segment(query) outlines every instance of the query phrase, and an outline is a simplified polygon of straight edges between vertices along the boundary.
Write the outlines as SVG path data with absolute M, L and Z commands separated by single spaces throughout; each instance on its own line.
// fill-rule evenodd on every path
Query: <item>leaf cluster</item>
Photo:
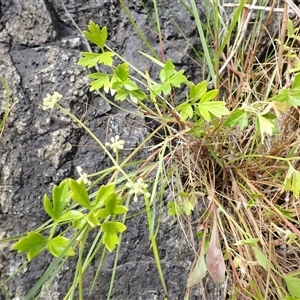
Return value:
M 57 257 L 64 253 L 68 256 L 74 256 L 75 252 L 73 247 L 70 243 L 70 239 L 61 235 L 53 236 L 58 226 L 63 225 L 67 223 L 72 225 L 68 229 L 75 228 L 79 229 L 87 225 L 91 228 L 99 226 L 103 232 L 102 242 L 109 251 L 113 251 L 115 247 L 119 242 L 118 233 L 123 232 L 126 228 L 125 224 L 115 221 L 109 221 L 108 219 L 125 213 L 129 210 L 125 206 L 121 205 L 121 199 L 116 193 L 114 184 L 102 185 L 96 193 L 95 201 L 91 202 L 90 197 L 82 180 L 77 181 L 72 179 L 66 179 L 58 186 L 54 186 L 52 190 L 52 201 L 45 193 L 43 202 L 45 211 L 49 215 L 53 222 L 50 235 L 47 237 L 37 231 L 28 232 L 26 237 L 21 238 L 18 242 L 13 245 L 13 249 L 21 253 L 28 252 L 27 256 L 29 261 L 33 259 L 46 248 L 53 256 Z

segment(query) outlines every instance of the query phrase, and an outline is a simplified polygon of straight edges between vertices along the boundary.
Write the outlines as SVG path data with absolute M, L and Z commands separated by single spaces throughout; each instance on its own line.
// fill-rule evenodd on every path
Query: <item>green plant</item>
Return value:
M 257 299 L 300 299 L 299 291 L 298 264 L 283 264 L 277 245 L 282 244 L 299 257 L 300 222 L 298 216 L 300 146 L 299 141 L 298 110 L 300 102 L 300 74 L 296 72 L 298 60 L 294 44 L 297 40 L 297 30 L 289 20 L 282 25 L 280 38 L 266 61 L 259 62 L 259 43 L 268 32 L 260 28 L 268 28 L 274 7 L 267 16 L 263 6 L 259 7 L 252 30 L 252 35 L 245 34 L 251 16 L 246 1 L 241 1 L 233 11 L 229 27 L 217 1 L 212 1 L 213 8 L 207 15 L 209 26 L 202 23 L 194 0 L 190 6 L 181 1 L 188 14 L 194 17 L 204 51 L 204 63 L 208 70 L 203 81 L 195 83 L 188 81 L 182 70 L 176 71 L 171 59 L 164 60 L 164 53 L 160 62 L 149 44 L 151 55 L 140 53 L 161 67 L 158 82 L 126 61 L 115 66 L 113 58 L 119 55 L 106 46 L 107 30 L 91 21 L 85 34 L 86 38 L 99 48 L 100 53 L 83 52 L 78 64 L 91 68 L 99 64 L 100 70 L 89 75 L 91 91 L 113 95 L 116 101 L 129 101 L 145 115 L 158 121 L 160 125 L 124 160 L 120 161 L 118 153 L 124 146 L 117 136 L 106 146 L 77 118 L 61 106 L 58 102 L 61 96 L 57 94 L 47 97 L 44 102 L 44 108 L 59 108 L 86 130 L 111 159 L 113 167 L 88 176 L 89 179 L 96 177 L 91 187 L 104 180 L 117 183 L 103 185 L 93 194 L 82 180 L 66 179 L 52 190 L 52 200 L 44 196 L 44 207 L 53 222 L 29 233 L 13 245 L 20 252 L 28 252 L 28 260 L 32 259 L 46 248 L 57 258 L 27 297 L 33 296 L 45 282 L 53 269 L 68 256 L 78 254 L 78 262 L 73 284 L 66 297 L 72 298 L 77 287 L 81 300 L 83 296 L 82 277 L 93 257 L 100 251 L 104 259 L 106 249 L 119 251 L 121 244 L 121 233 L 125 230 L 126 214 L 131 199 L 137 202 L 139 196 L 143 196 L 149 231 L 149 236 L 162 285 L 167 297 L 167 289 L 159 257 L 159 250 L 156 240 L 156 194 L 159 189 L 172 188 L 177 199 L 168 203 L 169 214 L 191 223 L 193 211 L 200 210 L 200 231 L 189 235 L 195 238 L 190 244 L 200 243 L 199 250 L 195 252 L 195 261 L 187 282 L 186 299 L 194 286 L 201 282 L 208 270 L 215 282 L 224 282 L 226 269 L 230 283 L 228 293 L 232 299 L 244 298 Z M 161 128 L 165 132 L 164 139 L 157 147 L 150 159 L 140 162 L 133 161 L 134 156 Z M 87 256 L 82 256 L 91 230 L 99 226 L 100 230 Z M 156 29 L 162 42 L 157 1 L 154 0 Z M 175 101 L 177 89 L 185 87 L 186 97 L 184 102 Z M 287 62 L 287 83 L 283 84 L 283 62 Z M 143 166 L 132 172 L 127 172 L 126 167 L 131 164 Z M 66 224 L 68 229 L 57 235 L 57 229 Z M 137 80 L 130 70 L 137 72 L 144 81 Z M 114 280 L 114 272 L 108 295 L 109 300 Z M 129 18 L 133 19 L 125 5 L 121 2 Z M 106 148 L 112 148 L 115 154 L 114 158 Z M 105 247 L 101 248 L 97 243 L 100 239 Z M 42 231 L 50 231 L 49 235 L 41 235 Z M 287 9 L 286 4 L 283 11 L 286 17 Z M 64 237 L 71 232 L 72 238 Z M 139 35 L 146 41 L 140 30 Z M 208 46 L 212 42 L 216 47 Z

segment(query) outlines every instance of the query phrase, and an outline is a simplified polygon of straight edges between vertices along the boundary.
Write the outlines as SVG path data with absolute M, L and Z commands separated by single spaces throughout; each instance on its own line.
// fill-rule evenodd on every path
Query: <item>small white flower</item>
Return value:
M 88 178 L 88 177 L 87 173 L 83 173 L 83 171 L 82 167 L 78 166 L 77 165 L 76 169 L 80 177 L 77 180 L 78 183 L 81 179 L 83 181 L 85 185 L 91 185 L 91 181 Z
M 111 138 L 111 143 L 105 143 L 106 148 L 107 147 L 109 147 L 114 150 L 112 151 L 115 152 L 116 154 L 117 150 L 122 150 L 124 147 L 124 140 L 120 140 L 119 136 L 117 134 L 116 136 Z
M 248 107 L 248 103 L 247 102 L 243 102 L 242 104 L 242 108 L 244 108 Z
M 138 199 L 138 195 L 142 194 L 148 197 L 150 197 L 150 193 L 146 191 L 148 186 L 144 181 L 142 177 L 139 177 L 135 183 L 133 183 L 127 182 L 126 185 L 129 189 L 130 187 L 129 194 L 133 195 L 134 193 L 134 201 L 136 202 Z
M 53 95 L 47 94 L 47 95 L 43 100 L 43 110 L 52 109 L 53 109 L 55 105 L 62 97 L 62 95 L 57 92 L 54 92 Z

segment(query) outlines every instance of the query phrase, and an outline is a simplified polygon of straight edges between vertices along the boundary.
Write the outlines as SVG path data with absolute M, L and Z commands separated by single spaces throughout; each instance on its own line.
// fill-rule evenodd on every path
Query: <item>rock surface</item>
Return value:
M 133 148 L 141 142 L 145 134 L 140 125 L 143 119 L 112 107 L 96 93 L 89 92 L 87 70 L 77 65 L 81 50 L 87 49 L 85 42 L 72 21 L 82 30 L 86 29 L 88 22 L 92 20 L 102 26 L 107 26 L 109 33 L 109 45 L 131 63 L 139 67 L 142 62 L 151 72 L 156 70 L 138 54 L 138 49 L 147 52 L 146 47 L 133 29 L 118 1 L 114 0 L 95 0 L 91 1 L 77 0 L 0 0 L 0 74 L 6 82 L 11 93 L 12 107 L 3 133 L 0 139 L 0 220 L 2 237 L 8 237 L 36 228 L 48 219 L 42 208 L 43 193 L 49 193 L 53 185 L 68 177 L 76 177 L 76 166 L 80 165 L 86 173 L 93 173 L 109 166 L 110 161 L 85 132 L 74 124 L 69 117 L 56 110 L 50 112 L 41 110 L 41 101 L 47 94 L 56 91 L 63 95 L 62 105 L 84 121 L 103 143 L 110 137 L 118 134 L 126 141 L 125 148 Z M 163 293 L 150 246 L 145 215 L 140 215 L 127 221 L 128 230 L 124 236 L 115 283 L 111 299 L 164 299 Z M 157 239 L 165 277 L 169 291 L 169 299 L 183 299 L 187 278 L 194 256 L 176 219 L 168 217 L 165 209 Z M 0 299 L 22 299 L 51 263 L 51 255 L 43 254 L 38 257 L 11 280 L 5 281 L 24 263 L 24 257 L 11 250 L 9 243 L 0 246 Z M 201 48 L 195 34 L 195 24 L 182 8 L 180 1 L 161 1 L 165 8 L 160 7 L 162 34 L 184 51 L 179 51 L 169 43 L 165 44 L 166 57 L 170 58 L 182 68 L 189 71 L 188 76 L 201 78 L 199 67 L 192 65 L 184 53 L 190 51 L 185 45 L 184 41 L 170 20 L 170 14 L 174 17 L 186 35 L 190 37 L 195 47 Z M 62 299 L 72 283 L 75 261 L 71 259 L 39 299 Z M 155 34 L 146 28 L 153 27 L 140 1 L 128 0 L 127 5 L 138 26 L 145 34 L 156 51 L 160 53 L 159 44 Z M 106 299 L 113 263 L 113 255 L 106 257 L 105 264 L 92 294 L 85 295 L 85 299 Z M 86 283 L 90 283 L 97 269 L 97 260 L 91 264 L 85 276 Z M 209 283 L 206 287 L 207 299 L 218 299 L 220 293 Z M 141 202 L 131 207 L 132 214 L 145 208 Z M 1 95 L 0 115 L 5 109 L 4 92 L 0 89 Z M 192 299 L 201 299 L 201 289 L 196 288 Z M 149 11 L 153 16 L 153 8 L 150 1 L 145 1 Z

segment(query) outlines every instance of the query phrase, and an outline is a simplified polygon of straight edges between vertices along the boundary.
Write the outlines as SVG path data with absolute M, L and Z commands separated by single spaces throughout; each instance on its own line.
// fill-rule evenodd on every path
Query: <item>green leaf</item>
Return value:
M 53 208 L 55 213 L 57 213 L 58 218 L 67 206 L 69 203 L 70 198 L 69 193 L 69 187 L 68 180 L 66 179 L 62 181 L 59 186 L 54 185 L 52 192 L 53 202 Z
M 161 94 L 162 90 L 162 85 L 160 84 L 155 84 L 151 86 L 153 87 L 152 88 L 150 92 L 151 92 L 151 98 L 155 97 Z
M 217 90 L 212 90 L 204 94 L 200 101 L 200 103 L 208 102 L 216 98 L 218 94 L 219 91 Z M 217 101 L 215 102 L 219 102 L 221 101 Z
M 194 113 L 193 110 L 192 105 L 190 105 L 187 101 L 183 103 L 178 106 L 177 109 L 180 113 L 180 116 L 183 121 L 187 120 L 188 118 L 192 118 Z
M 115 100 L 118 101 L 116 100 L 123 102 L 121 101 L 125 101 L 129 95 L 129 93 L 125 90 L 119 89 L 117 90 L 116 91 Z
M 48 249 L 53 256 L 58 257 L 63 253 L 63 252 L 69 245 L 70 240 L 66 238 L 61 236 L 58 236 L 49 241 L 47 245 Z M 74 256 L 75 254 L 73 247 L 70 247 L 67 252 L 66 255 L 67 256 Z
M 295 77 L 292 85 L 292 89 L 300 88 L 300 73 L 297 73 Z
M 136 90 L 140 90 L 139 89 L 135 82 L 129 79 L 128 79 L 123 82 L 124 81 L 116 81 L 112 84 L 112 88 L 118 91 L 119 89 L 123 89 L 127 91 L 129 94 L 132 91 Z
M 131 80 L 129 78 L 123 82 L 121 81 L 114 81 L 112 85 L 112 87 L 116 92 L 115 100 L 125 101 L 128 96 L 130 97 L 130 98 L 134 103 L 138 103 L 138 100 L 142 100 L 148 97 L 138 88 L 138 87 L 135 82 Z
M 123 64 L 118 65 L 117 69 L 114 72 L 114 74 L 118 81 L 124 82 L 128 79 L 129 75 L 129 67 L 127 63 L 123 63 Z
M 101 54 L 97 53 L 85 52 L 81 52 L 81 54 L 83 57 L 78 61 L 78 65 L 84 66 L 88 66 L 88 68 L 92 68 L 93 67 L 98 63 L 103 63 L 103 64 L 108 66 L 112 66 L 113 61 L 112 57 L 115 55 L 111 52 L 105 52 Z
M 164 82 L 173 75 L 175 69 L 173 64 L 171 60 L 169 59 L 166 63 L 164 67 L 160 72 L 160 78 L 161 82 Z
M 182 70 L 176 72 L 173 64 L 171 60 L 168 60 L 164 67 L 160 72 L 160 79 L 162 83 L 163 84 L 159 84 L 153 85 L 152 90 L 152 97 L 158 95 L 163 91 L 164 94 L 167 95 L 171 92 L 172 86 L 177 87 L 178 87 L 187 80 L 185 76 L 183 75 L 184 71 Z
M 236 125 L 237 124 L 239 124 L 241 130 L 242 130 L 248 127 L 248 114 L 242 109 L 235 109 L 228 117 L 225 121 L 223 125 L 226 126 L 232 127 Z
M 103 239 L 103 243 L 110 252 L 112 252 L 115 248 L 118 243 L 119 245 L 119 238 L 117 234 L 117 232 L 123 232 L 126 228 L 127 227 L 123 224 L 119 222 L 105 221 L 101 226 L 102 231 L 104 232 Z
M 100 56 L 102 54 L 87 52 L 81 52 L 81 54 L 83 57 L 78 61 L 78 65 L 83 66 L 88 66 L 88 68 L 92 68 L 93 67 L 99 62 Z
M 190 193 L 182 191 L 181 189 L 178 193 L 178 195 L 184 198 L 188 198 L 190 195 Z
M 27 257 L 29 261 L 30 261 L 38 255 L 46 245 L 47 244 L 47 240 L 42 234 L 34 232 L 28 232 L 26 237 L 22 238 L 16 243 L 13 245 L 12 249 L 18 251 L 18 253 L 23 253 L 28 251 Z
M 274 98 L 274 101 L 282 102 L 286 102 L 288 99 L 288 90 L 286 88 L 282 88 L 278 94 L 278 96 L 277 94 Z
M 101 54 L 100 55 L 99 59 L 99 63 L 102 63 L 107 66 L 112 66 L 113 62 L 112 56 L 113 58 L 114 54 L 115 53 L 110 52 L 106 51 L 108 52 L 105 52 Z
M 95 200 L 94 208 L 98 208 L 104 205 L 104 200 L 111 197 L 115 192 L 115 184 L 113 183 L 109 183 L 111 184 L 103 185 L 101 186 L 97 192 Z
M 289 166 L 289 168 L 283 184 L 284 185 L 284 189 L 287 191 L 291 191 L 292 189 L 292 176 L 295 171 L 295 169 L 291 166 Z
M 47 213 L 54 221 L 58 221 L 64 209 L 65 209 L 69 202 L 70 197 L 69 196 L 69 189 L 68 182 L 69 181 L 65 180 L 61 182 L 59 186 L 54 186 L 52 190 L 52 202 L 46 194 L 44 196 L 43 204 L 44 208 Z
M 259 265 L 265 269 L 267 272 L 268 268 L 269 263 L 267 258 L 265 254 L 259 249 L 257 248 L 259 247 L 253 246 L 252 248 L 254 252 L 256 259 Z
M 96 214 L 97 218 L 104 218 L 108 216 L 123 214 L 127 212 L 128 210 L 125 206 L 121 205 L 119 205 L 121 198 L 117 197 L 116 193 L 113 193 L 108 197 L 104 199 L 105 208 L 98 210 Z
M 134 90 L 129 93 L 130 98 L 133 103 L 138 104 L 138 100 L 143 100 L 147 98 L 147 95 L 140 90 Z
M 194 103 L 198 100 L 202 98 L 205 94 L 207 90 L 207 83 L 208 82 L 204 81 L 200 83 L 199 82 L 196 86 L 193 84 L 191 85 L 190 90 L 190 102 L 191 100 L 193 104 Z
M 99 25 L 95 23 L 92 21 L 89 22 L 88 29 L 90 31 L 83 31 L 84 34 L 87 39 L 91 42 L 97 45 L 102 51 L 104 50 L 104 46 L 107 39 L 107 29 L 108 28 L 104 27 L 100 30 Z
M 94 79 L 90 84 L 91 87 L 90 90 L 91 91 L 99 89 L 103 87 L 105 92 L 108 93 L 111 86 L 109 75 L 102 73 L 93 73 L 88 75 L 89 78 Z
M 180 217 L 181 215 L 181 211 L 180 207 L 178 203 L 173 201 L 169 201 L 171 202 L 168 202 L 167 207 L 168 205 L 168 215 L 171 216 L 176 216 Z
M 293 212 L 287 209 L 282 208 L 280 205 L 276 204 L 275 203 L 275 207 L 287 218 L 290 218 L 291 220 Z
M 291 295 L 291 296 L 295 297 L 299 299 L 300 297 L 300 279 L 296 277 L 290 275 L 286 275 L 282 277 L 286 283 L 288 290 Z
M 225 106 L 226 103 L 222 101 L 218 101 L 210 102 L 204 101 L 206 102 L 200 102 L 198 105 L 199 112 L 202 117 L 207 121 L 210 121 L 211 119 L 211 115 L 215 116 L 220 118 L 221 116 L 229 114 L 229 112 L 227 108 Z
M 44 209 L 49 216 L 54 220 L 56 220 L 56 216 L 54 212 L 53 213 L 53 208 L 51 202 L 51 201 L 47 195 L 45 194 L 44 193 L 43 205 Z
M 290 38 L 294 35 L 294 31 L 293 24 L 292 20 L 288 19 L 287 22 L 287 27 L 288 37 Z
M 98 219 L 97 215 L 94 211 L 90 211 L 88 215 L 87 214 L 86 219 L 90 226 L 93 227 L 100 226 L 100 223 Z
M 92 210 L 92 208 L 86 188 L 84 182 L 80 180 L 79 182 L 73 179 L 67 179 L 69 180 L 69 184 L 71 191 L 71 197 L 74 201 L 78 203 L 84 207 L 90 209 L 88 210 Z
M 204 252 L 202 248 L 197 259 L 197 261 L 193 270 L 190 274 L 188 278 L 187 284 L 187 288 L 190 288 L 197 284 L 201 282 L 201 281 L 205 276 L 207 272 L 206 264 L 204 258 Z
M 248 238 L 250 239 L 240 240 L 237 242 L 233 244 L 236 245 L 245 245 L 243 244 L 250 245 L 255 244 L 260 241 L 259 240 L 258 238 Z
M 289 105 L 290 103 L 293 107 L 298 108 L 300 105 L 300 92 L 297 90 L 293 90 L 288 92 L 288 100 L 287 98 Z
M 73 220 L 77 220 L 83 218 L 84 216 L 84 214 L 79 211 L 75 210 L 71 210 L 67 212 L 62 215 L 61 216 L 59 219 L 60 222 Z
M 186 81 L 188 79 L 183 75 L 184 71 L 183 70 L 179 70 L 181 71 L 176 72 L 173 76 L 169 78 L 169 81 L 171 85 L 177 87 L 177 88 L 181 86 L 180 85 Z
M 297 199 L 300 195 L 300 172 L 296 170 L 295 171 L 293 175 L 292 185 L 292 189 L 293 193 Z
M 189 200 L 185 200 L 184 202 L 183 209 L 184 213 L 188 216 L 190 216 L 193 210 L 194 210 L 194 206 L 192 204 Z
M 165 96 L 166 95 L 170 94 L 170 93 L 172 89 L 171 85 L 169 81 L 164 82 L 161 86 L 161 89 Z
M 257 115 L 259 127 L 259 131 L 260 129 L 262 144 L 264 141 L 264 134 L 270 135 L 270 137 L 273 133 L 273 128 L 275 128 L 275 126 L 271 121 L 260 115 Z

